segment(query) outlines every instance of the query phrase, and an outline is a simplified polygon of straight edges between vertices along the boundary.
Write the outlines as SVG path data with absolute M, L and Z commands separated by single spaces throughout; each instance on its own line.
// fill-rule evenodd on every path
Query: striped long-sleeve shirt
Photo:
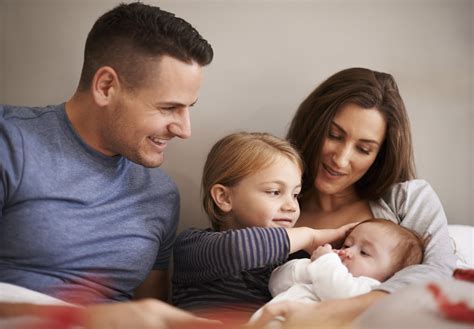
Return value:
M 176 306 L 193 311 L 216 308 L 253 311 L 271 299 L 268 289 L 268 282 L 272 270 L 287 259 L 289 252 L 289 239 L 285 228 L 265 228 L 255 227 L 245 229 L 216 232 L 212 230 L 188 229 L 179 235 L 174 245 L 174 271 L 172 280 L 173 286 L 173 302 Z

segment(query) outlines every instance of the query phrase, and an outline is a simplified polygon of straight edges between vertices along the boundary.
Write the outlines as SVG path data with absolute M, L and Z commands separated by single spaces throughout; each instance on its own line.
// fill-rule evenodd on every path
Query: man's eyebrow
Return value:
M 370 143 L 375 144 L 378 146 L 380 146 L 380 143 L 375 140 L 367 139 L 360 139 L 359 141 L 366 143 Z M 340 130 L 345 134 L 347 135 L 347 132 L 339 125 L 335 122 L 333 120 L 332 125 L 333 125 Z
M 164 106 L 162 105 L 171 106 L 188 106 L 188 105 L 178 102 L 170 101 L 166 101 L 162 102 L 159 102 L 158 105 Z M 196 99 L 193 103 L 189 105 L 189 107 L 191 107 L 195 105 L 198 101 L 198 99 Z

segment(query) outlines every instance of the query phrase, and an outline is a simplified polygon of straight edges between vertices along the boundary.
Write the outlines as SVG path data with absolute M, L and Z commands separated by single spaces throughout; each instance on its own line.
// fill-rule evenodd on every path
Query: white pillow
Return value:
M 60 305 L 66 305 L 73 306 L 73 305 L 52 297 L 41 293 L 18 286 L 12 284 L 4 283 L 0 283 L 0 302 L 21 303 L 45 304 Z
M 474 226 L 466 225 L 448 225 L 449 234 L 453 243 L 453 247 L 458 258 L 457 264 L 457 268 L 468 269 L 474 269 Z

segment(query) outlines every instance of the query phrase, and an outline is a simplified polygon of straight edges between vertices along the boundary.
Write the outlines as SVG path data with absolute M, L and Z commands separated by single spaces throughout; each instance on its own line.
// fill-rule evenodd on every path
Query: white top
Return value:
M 320 301 L 330 299 L 347 298 L 366 293 L 371 291 L 373 287 L 380 285 L 380 281 L 364 276 L 354 277 L 342 263 L 339 256 L 333 252 L 321 256 L 313 262 L 309 259 L 296 259 L 283 264 L 273 271 L 269 284 L 269 289 L 273 297 L 284 294 L 286 300 L 299 300 L 301 296 L 297 298 L 293 298 L 292 293 L 301 292 L 301 289 L 289 289 L 296 285 L 309 285 L 307 292 L 313 295 L 313 298 L 307 297 L 308 300 Z M 280 297 L 279 302 L 284 298 Z

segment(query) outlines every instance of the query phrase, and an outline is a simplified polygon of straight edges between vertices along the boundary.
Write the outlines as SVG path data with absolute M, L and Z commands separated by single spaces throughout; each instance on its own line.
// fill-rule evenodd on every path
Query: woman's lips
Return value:
M 334 170 L 330 167 L 325 164 L 322 164 L 323 167 L 326 172 L 331 176 L 340 177 L 345 175 L 345 173 L 342 173 L 338 171 Z

